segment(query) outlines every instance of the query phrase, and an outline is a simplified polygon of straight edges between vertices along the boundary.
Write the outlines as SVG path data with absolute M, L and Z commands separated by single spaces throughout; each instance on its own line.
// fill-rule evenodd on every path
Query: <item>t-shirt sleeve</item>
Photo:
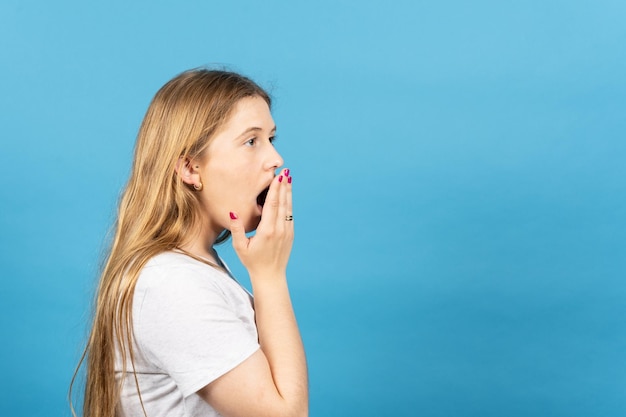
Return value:
M 139 298 L 135 298 L 134 317 L 135 338 L 140 349 L 154 364 L 172 377 L 185 397 L 190 395 L 237 366 L 255 352 L 259 347 L 256 332 L 250 332 L 250 326 L 254 326 L 239 309 L 219 280 L 230 279 L 229 277 L 208 277 L 191 268 L 179 267 L 159 271 L 157 276 L 144 277 L 148 281 Z

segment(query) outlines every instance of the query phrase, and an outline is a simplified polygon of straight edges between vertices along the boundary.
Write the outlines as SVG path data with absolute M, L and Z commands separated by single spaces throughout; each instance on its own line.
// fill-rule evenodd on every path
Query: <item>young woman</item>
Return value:
M 87 348 L 87 376 L 84 405 L 84 417 L 141 416 L 306 416 L 308 412 L 307 374 L 304 351 L 290 299 L 286 277 L 286 268 L 293 241 L 292 178 L 288 169 L 277 171 L 284 163 L 272 144 L 276 129 L 270 113 L 270 98 L 259 86 L 243 76 L 225 71 L 191 70 L 176 77 L 159 90 L 149 107 L 138 134 L 131 175 L 120 203 L 114 239 L 99 284 L 94 322 Z M 254 298 L 235 281 L 212 247 L 232 235 L 233 247 L 250 276 Z M 255 235 L 249 239 L 245 233 L 256 229 Z

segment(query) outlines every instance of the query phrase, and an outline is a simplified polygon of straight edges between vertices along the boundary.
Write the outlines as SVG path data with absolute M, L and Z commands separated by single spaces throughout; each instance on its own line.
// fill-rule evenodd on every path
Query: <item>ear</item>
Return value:
M 202 186 L 199 170 L 199 164 L 194 161 L 187 158 L 181 156 L 176 163 L 175 170 L 177 174 L 182 180 L 186 184 L 192 186 Z

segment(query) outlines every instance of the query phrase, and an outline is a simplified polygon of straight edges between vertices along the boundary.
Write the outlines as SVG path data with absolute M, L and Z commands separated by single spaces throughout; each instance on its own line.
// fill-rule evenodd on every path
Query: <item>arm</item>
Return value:
M 247 239 L 240 219 L 232 219 L 231 226 L 234 248 L 249 273 L 255 298 L 256 321 L 261 349 L 241 364 L 202 389 L 198 393 L 224 416 L 232 417 L 257 416 L 308 416 L 308 386 L 305 354 L 291 302 L 286 279 L 286 268 L 293 240 L 293 222 L 284 220 L 287 214 L 292 215 L 291 192 L 291 183 L 275 178 L 271 185 L 263 211 L 263 217 L 254 237 Z

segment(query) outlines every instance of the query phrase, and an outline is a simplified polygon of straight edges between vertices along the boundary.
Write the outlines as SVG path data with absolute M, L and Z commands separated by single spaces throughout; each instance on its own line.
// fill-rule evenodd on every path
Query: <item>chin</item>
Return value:
M 251 232 L 256 230 L 260 222 L 260 217 L 256 216 L 252 217 L 248 222 L 247 220 L 245 228 L 246 233 Z

